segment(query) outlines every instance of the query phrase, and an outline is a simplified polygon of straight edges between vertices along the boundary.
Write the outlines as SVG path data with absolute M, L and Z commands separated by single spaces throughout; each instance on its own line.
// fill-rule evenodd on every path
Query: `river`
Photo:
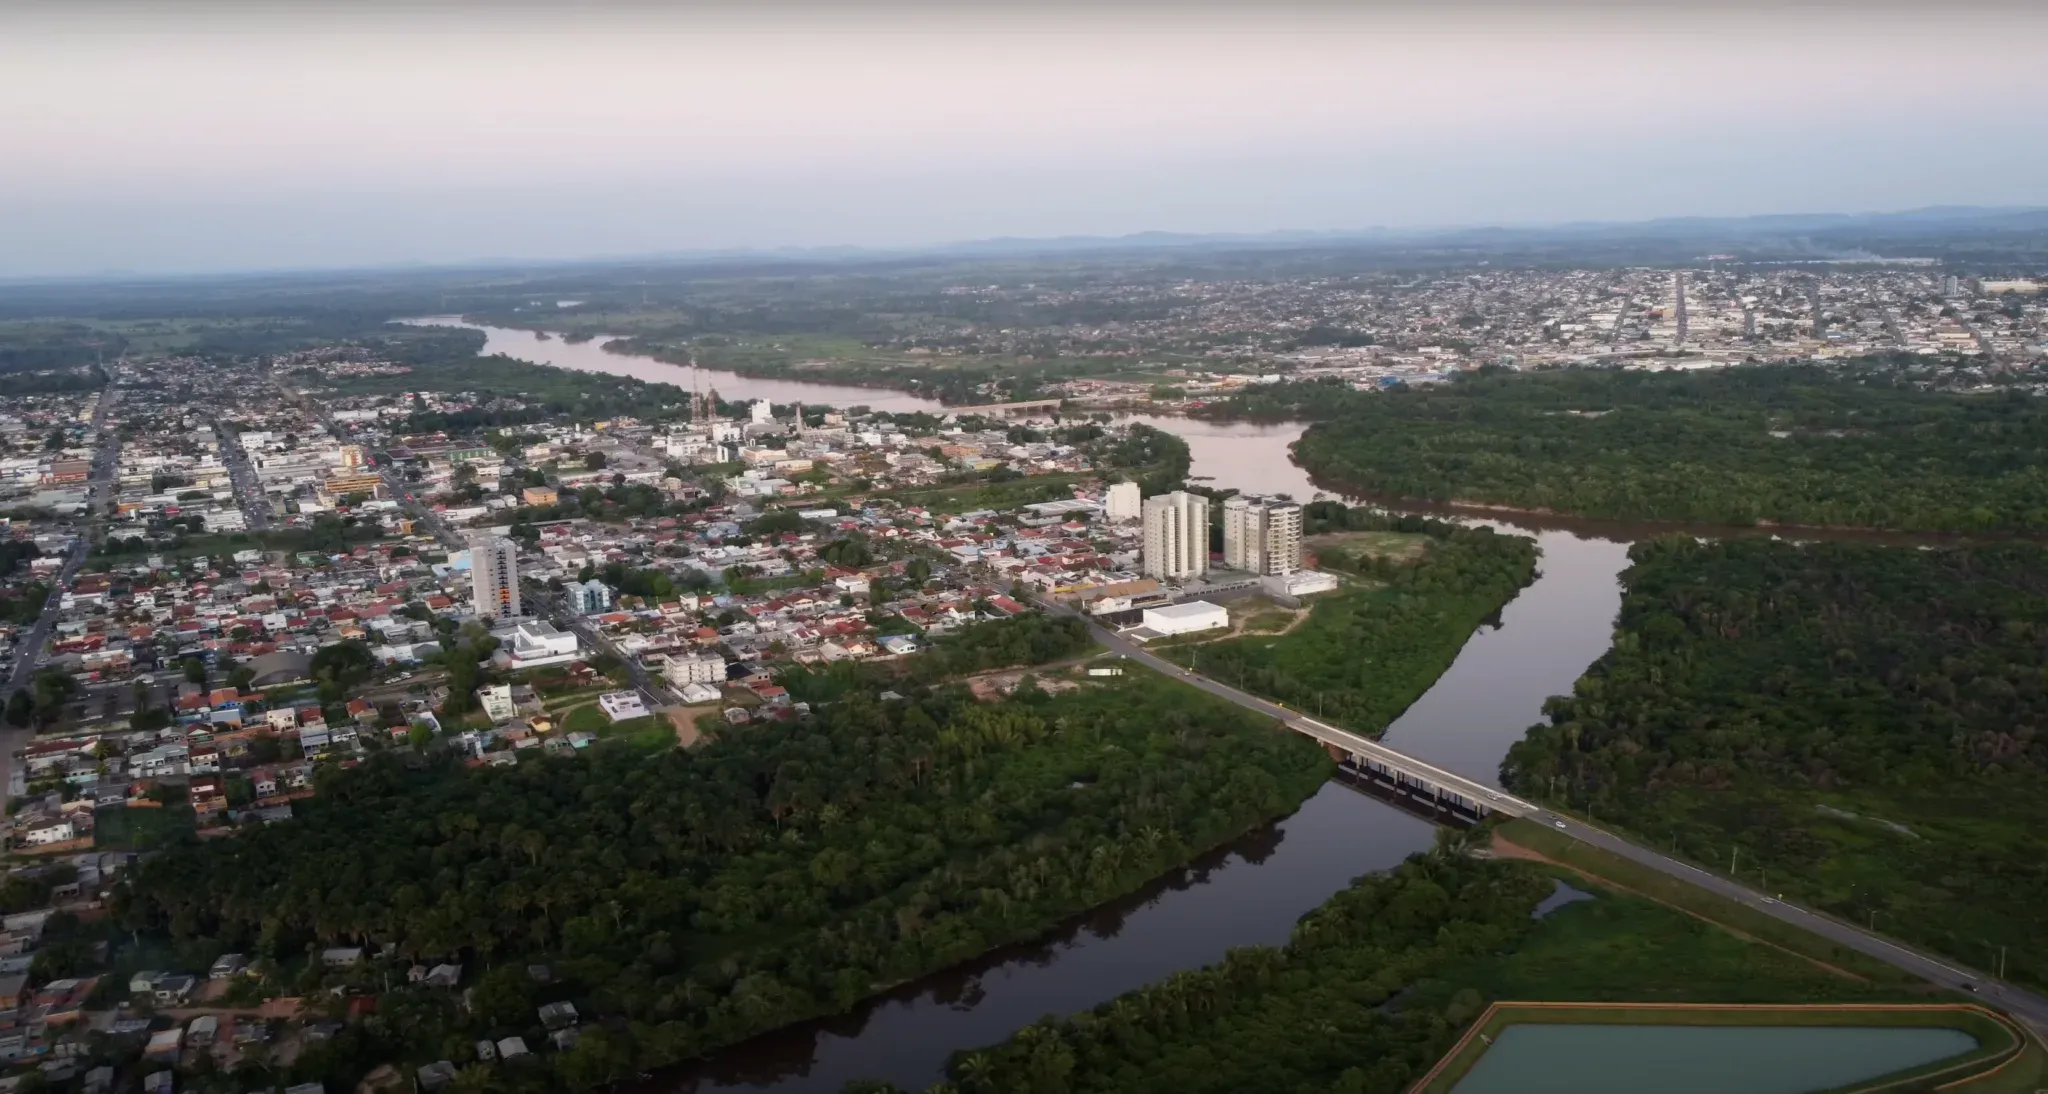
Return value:
M 1074 1014 L 1174 972 L 1216 962 L 1233 946 L 1282 943 L 1298 918 L 1365 873 L 1385 869 L 1433 842 L 1431 824 L 1333 780 L 1288 818 L 1254 832 L 1125 900 L 1097 909 L 1036 944 L 1006 950 L 905 986 L 838 1018 L 790 1027 L 743 1043 L 680 1075 L 644 1084 L 646 1092 L 833 1091 L 856 1079 L 886 1079 L 915 1092 L 939 1080 L 951 1053 L 994 1043 L 1047 1014 Z M 1446 674 L 1387 730 L 1387 743 L 1470 777 L 1495 782 L 1505 750 L 1540 718 L 1545 698 L 1569 692 L 1577 677 L 1607 648 L 1620 599 L 1619 577 L 1635 529 L 1464 516 L 1536 538 L 1542 550 L 1538 578 L 1466 644 Z M 1288 454 L 1303 425 L 1230 423 L 1133 416 L 1188 440 L 1193 455 L 1192 477 L 1223 487 L 1311 499 L 1319 492 Z M 433 319 L 486 331 L 486 351 L 546 364 L 689 385 L 688 369 L 643 357 L 602 352 L 600 340 L 573 345 L 519 331 Z M 868 390 L 788 381 L 757 381 L 709 370 L 724 397 L 930 410 L 925 400 Z
M 520 360 L 572 370 L 630 377 L 647 381 L 673 384 L 689 392 L 697 381 L 726 401 L 741 402 L 765 398 L 777 404 L 802 403 L 843 407 L 860 406 L 895 413 L 926 411 L 944 414 L 944 406 L 937 401 L 888 389 L 746 377 L 733 372 L 675 364 L 644 355 L 608 352 L 604 346 L 622 339 L 618 336 L 598 336 L 588 341 L 571 342 L 557 335 L 542 339 L 534 331 L 480 325 L 463 320 L 460 316 L 435 316 L 398 320 L 412 326 L 443 326 L 482 331 L 487 337 L 481 355 L 503 355 Z

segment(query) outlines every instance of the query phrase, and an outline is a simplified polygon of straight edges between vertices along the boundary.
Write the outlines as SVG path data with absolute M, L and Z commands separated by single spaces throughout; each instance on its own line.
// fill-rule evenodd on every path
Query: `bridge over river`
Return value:
M 1477 819 L 1496 812 L 1554 826 L 1579 841 L 1739 903 L 1877 959 L 1944 988 L 1974 992 L 2040 1031 L 2048 1031 L 2048 999 L 1906 946 L 1859 927 L 1753 889 L 1740 882 L 1677 859 L 1575 818 L 1555 813 L 1476 780 L 1453 773 L 1359 735 L 1329 725 L 1174 664 L 1090 620 L 1093 637 L 1112 652 L 1248 709 L 1268 716 L 1323 743 L 1345 766 L 1416 804 L 1432 807 L 1446 819 Z M 1061 614 L 1079 614 L 1062 604 L 1041 601 L 1047 610 Z

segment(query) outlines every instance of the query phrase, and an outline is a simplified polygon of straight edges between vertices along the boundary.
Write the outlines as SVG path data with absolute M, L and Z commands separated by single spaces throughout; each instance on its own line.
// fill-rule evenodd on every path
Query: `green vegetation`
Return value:
M 1041 665 L 1078 657 L 1094 647 L 1085 623 L 1077 618 L 1033 613 L 1006 619 L 976 623 L 936 638 L 923 653 L 899 662 L 841 662 L 821 667 L 789 666 L 778 673 L 777 681 L 799 700 L 821 703 L 834 701 L 850 693 L 874 694 L 889 688 L 937 684 L 988 671 L 1020 665 Z
M 1099 467 L 1118 472 L 1139 484 L 1143 495 L 1150 496 L 1183 488 L 1192 463 L 1191 449 L 1186 441 L 1178 435 L 1140 423 L 1132 423 L 1113 441 L 1097 447 L 1092 453 Z
M 1743 935 L 1845 971 L 1867 980 L 1909 985 L 1917 981 L 1893 967 L 1753 908 L 1712 894 L 1699 887 L 1582 842 L 1536 822 L 1517 820 L 1502 825 L 1499 831 L 1507 840 L 1575 871 L 1579 871 L 1655 901 L 1728 927 Z
M 1555 885 L 1546 868 L 1464 857 L 1460 837 L 1447 833 L 1437 854 L 1416 856 L 1389 873 L 1365 877 L 1302 919 L 1287 947 L 1236 949 L 1219 965 L 1170 977 L 1072 1018 L 1043 1020 L 994 1048 L 956 1056 L 950 1070 L 963 1094 L 1092 1092 L 1319 1091 L 1397 1094 L 1427 1071 L 1489 1002 L 1505 998 L 1611 1001 L 1670 999 L 1731 1002 L 1868 1001 L 1906 997 L 1901 987 L 1848 978 L 1799 957 L 1761 946 L 1639 897 L 1605 891 L 1534 920 L 1531 912 Z
M 2048 716 L 2048 549 L 2024 544 L 1930 552 L 1858 545 L 1675 539 L 1637 545 L 1615 645 L 1507 756 L 1503 776 L 1517 791 L 1580 809 L 1703 863 L 1735 870 L 1743 879 L 1984 968 L 1995 968 L 2003 951 L 2009 977 L 2048 984 L 2048 868 L 2041 863 L 2038 834 L 2048 822 L 2048 741 L 2036 730 Z
M 1390 554 L 1325 552 L 1321 566 L 1349 573 L 1351 580 L 1336 592 L 1317 598 L 1306 622 L 1285 635 L 1241 637 L 1188 646 L 1167 646 L 1159 652 L 1217 679 L 1272 698 L 1340 726 L 1368 735 L 1382 729 L 1435 682 L 1475 630 L 1534 578 L 1536 550 L 1531 540 L 1409 516 L 1397 518 L 1320 501 L 1305 508 L 1305 529 L 1316 533 L 1338 529 L 1394 531 L 1427 536 L 1428 548 L 1417 557 L 1405 549 Z
M 905 506 L 945 513 L 968 512 L 987 509 L 1008 509 L 1031 503 L 1072 499 L 1074 486 L 1089 476 L 1061 473 L 1020 477 L 1011 471 L 1007 477 L 981 474 L 949 476 L 933 486 L 904 488 L 878 492 L 873 497 L 891 499 Z
M 316 384 L 348 394 L 393 394 L 417 391 L 475 394 L 480 405 L 456 413 L 422 412 L 411 414 L 399 428 L 401 432 L 460 431 L 564 420 L 593 420 L 621 416 L 660 420 L 688 417 L 689 393 L 675 385 L 613 375 L 588 373 L 520 361 L 503 355 L 478 356 L 486 337 L 481 332 L 466 329 L 385 327 L 380 337 L 358 339 L 384 358 L 410 367 L 409 373 L 323 376 L 314 368 L 289 375 L 298 382 Z
M 81 693 L 80 684 L 70 673 L 57 668 L 42 668 L 32 676 L 27 686 L 17 690 L 9 697 L 4 713 L 5 723 L 20 728 L 34 727 L 41 728 L 54 724 L 61 718 L 65 706 Z
M 1522 373 L 1489 370 L 1425 388 L 1361 394 L 1328 384 L 1265 385 L 1215 411 L 1222 416 L 1304 416 L 1318 419 L 1296 446 L 1297 458 L 1318 479 L 1368 494 L 1485 503 L 1604 517 L 1746 524 L 1761 522 L 1915 530 L 2012 531 L 2048 529 L 2048 408 L 2026 394 L 1960 395 L 1919 390 L 1814 367 L 1777 366 L 1680 373 L 1592 370 Z
M 1102 686 L 984 706 L 956 687 L 885 705 L 868 692 L 850 693 L 810 720 L 722 735 L 692 752 L 595 746 L 583 757 L 467 771 L 451 760 L 414 770 L 385 755 L 352 770 L 328 770 L 300 820 L 172 849 L 141 864 L 115 912 L 128 928 L 287 960 L 327 941 L 394 944 L 400 961 L 467 952 L 484 972 L 473 1017 L 438 1016 L 433 1027 L 398 1031 L 325 1076 L 348 1089 L 366 1066 L 390 1058 L 411 1064 L 445 1055 L 450 1037 L 526 1032 L 538 1002 L 570 997 L 585 1014 L 626 1019 L 555 1063 L 564 1085 L 586 1086 L 696 1055 L 800 1018 L 843 1010 L 884 987 L 1038 933 L 1294 807 L 1328 776 L 1329 762 L 1313 744 L 1193 690 L 1146 674 Z M 559 983 L 545 989 L 525 976 L 528 962 L 551 964 Z
M 195 826 L 195 816 L 188 804 L 175 803 L 158 806 L 116 807 L 97 810 L 95 814 L 94 846 L 97 850 L 152 851 L 188 838 Z

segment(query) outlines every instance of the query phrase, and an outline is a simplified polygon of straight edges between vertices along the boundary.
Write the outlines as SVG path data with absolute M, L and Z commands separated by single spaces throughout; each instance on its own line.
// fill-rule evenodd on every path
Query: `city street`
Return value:
M 100 440 L 107 415 L 117 399 L 116 389 L 109 385 L 96 405 L 88 435 L 93 438 L 96 448 L 87 486 L 87 506 L 79 527 L 79 534 L 51 586 L 51 593 L 38 618 L 16 646 L 16 665 L 0 697 L 5 698 L 28 681 L 42 661 L 43 653 L 59 614 L 61 599 L 89 553 L 104 505 L 114 498 L 114 481 L 119 449 L 118 439 L 108 436 L 104 442 Z

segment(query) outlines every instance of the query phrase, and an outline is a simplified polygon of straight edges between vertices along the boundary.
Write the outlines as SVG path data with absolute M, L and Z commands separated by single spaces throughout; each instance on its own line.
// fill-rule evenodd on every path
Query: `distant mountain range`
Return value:
M 779 269 L 791 273 L 819 264 L 878 263 L 889 265 L 922 259 L 1081 256 L 1104 256 L 1118 253 L 1315 251 L 1379 253 L 1412 262 L 1468 262 L 1496 256 L 1508 261 L 1572 262 L 1686 261 L 1711 252 L 1728 252 L 1749 260 L 1790 261 L 1918 256 L 1932 252 L 1943 257 L 2033 264 L 2048 261 L 2048 207 L 1943 205 L 1893 212 L 1772 214 L 1736 217 L 1672 217 L 1638 221 L 1334 230 L 1282 230 L 1260 233 L 1190 233 L 1151 231 L 1112 236 L 1000 237 L 931 245 L 690 249 L 638 254 L 546 259 L 486 256 L 463 261 L 398 263 L 366 268 L 306 268 L 138 276 L 114 272 L 70 277 L 1 279 L 7 285 L 298 278 L 393 274 L 435 279 L 471 272 L 697 264 Z
M 1460 226 L 1313 231 L 1280 231 L 1250 234 L 1143 232 L 1119 236 L 1003 237 L 926 247 L 888 250 L 971 255 L 1019 254 L 1209 246 L 1293 246 L 1321 244 L 1374 243 L 1409 245 L 1483 246 L 1487 244 L 1631 240 L 1760 241 L 1808 235 L 1863 234 L 1893 236 L 2048 232 L 2048 207 L 2000 207 L 1944 205 L 1895 212 L 1774 214 L 1738 217 L 1673 217 L 1639 221 L 1588 221 L 1516 226 Z M 833 248 L 846 256 L 888 253 L 881 249 Z

